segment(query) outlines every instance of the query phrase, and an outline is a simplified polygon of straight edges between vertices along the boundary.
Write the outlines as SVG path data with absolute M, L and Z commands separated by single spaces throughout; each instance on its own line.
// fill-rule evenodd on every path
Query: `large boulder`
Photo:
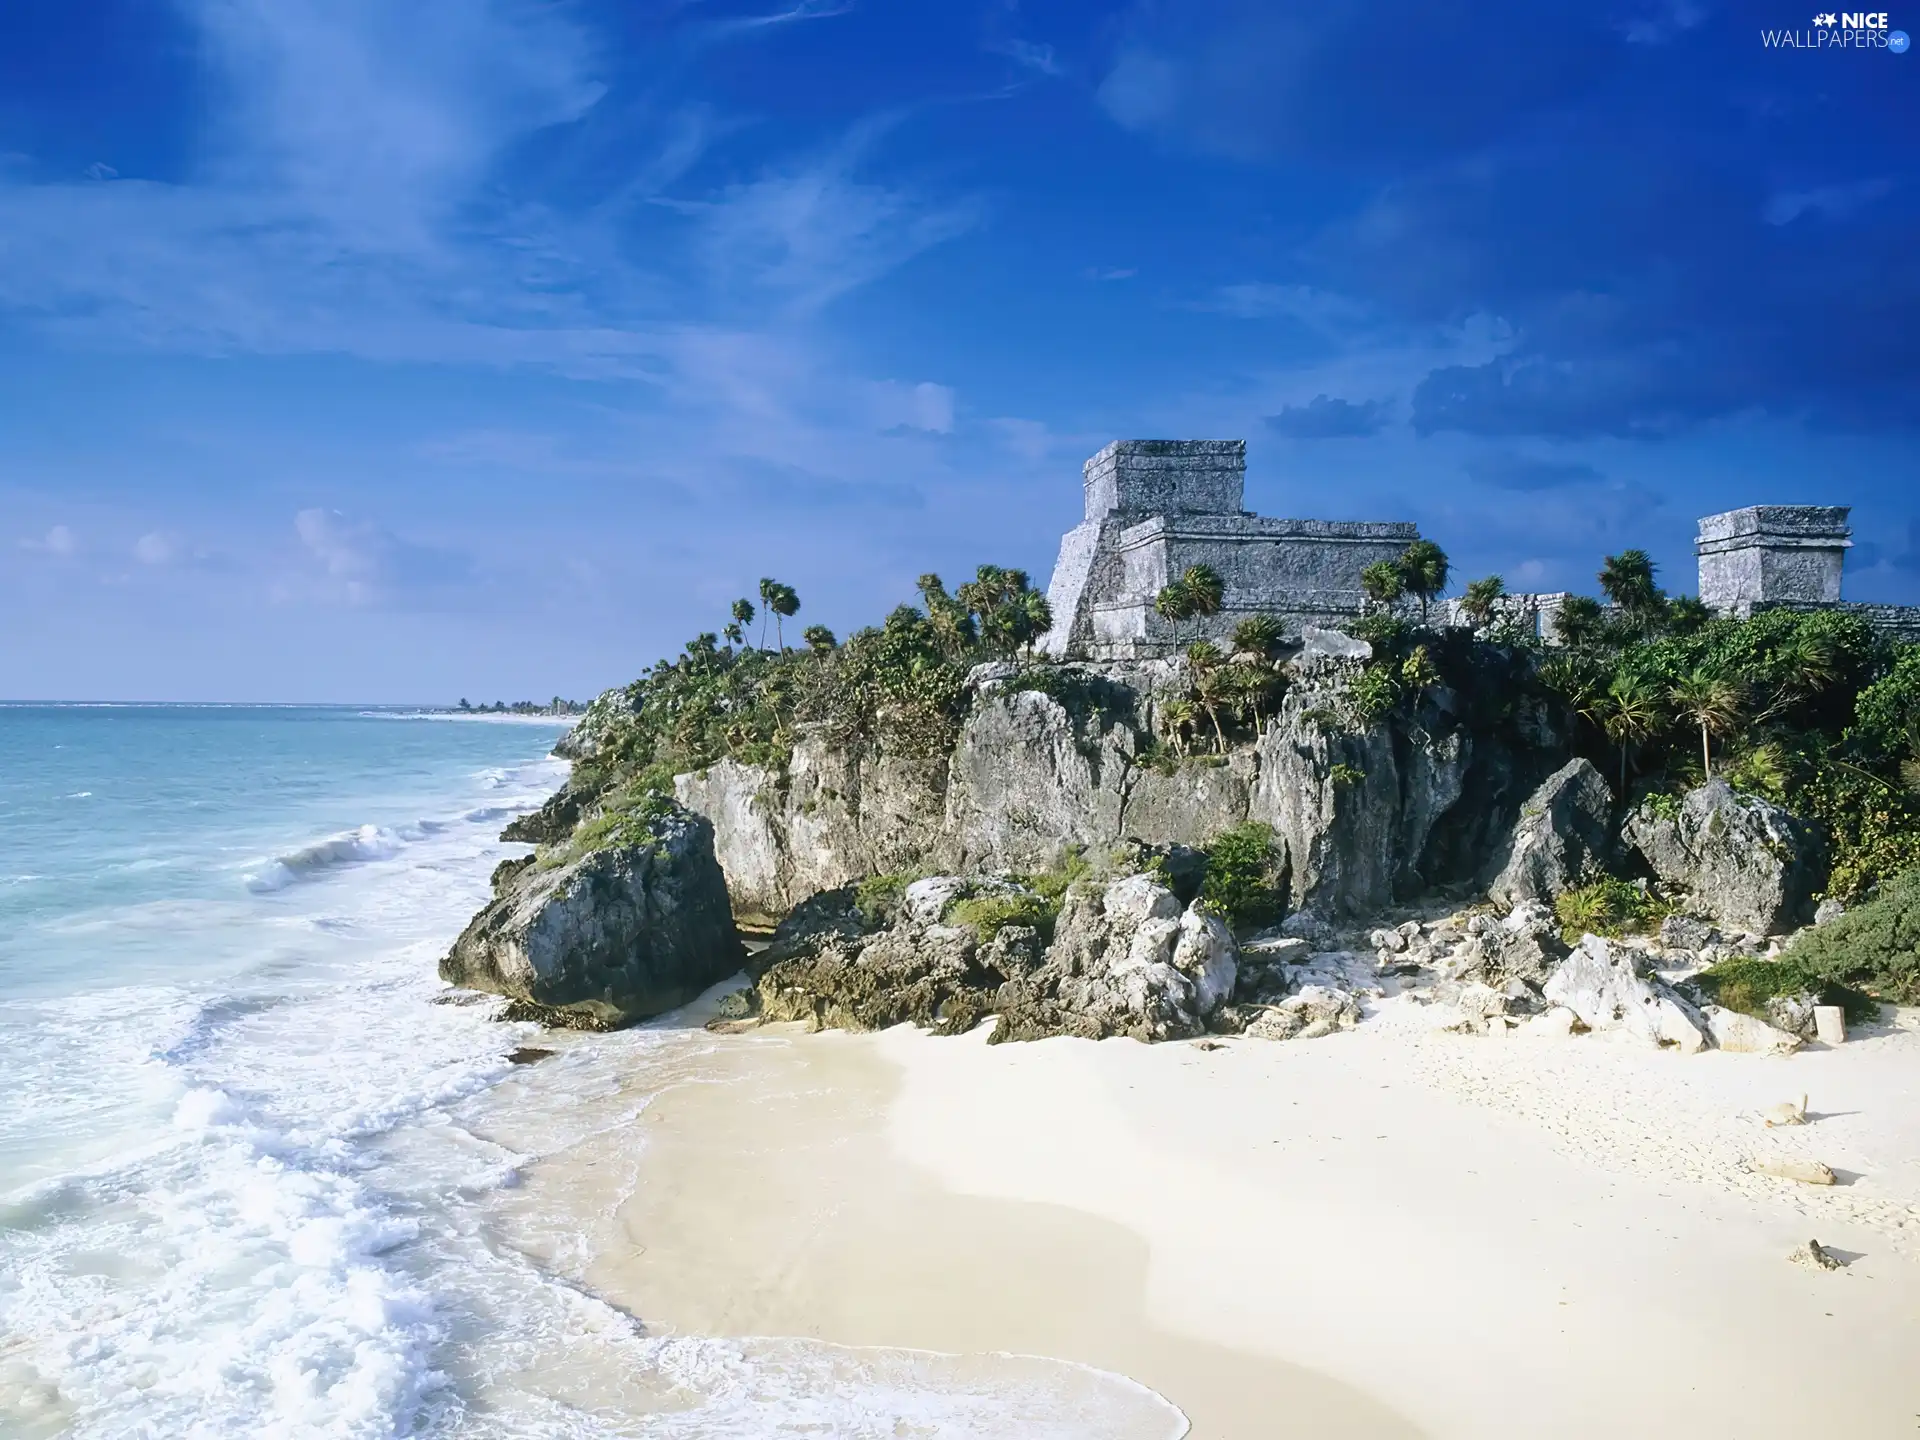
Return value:
M 811 898 L 781 923 L 767 951 L 755 960 L 755 1006 L 761 1018 L 859 1030 L 910 1022 L 947 1034 L 965 1031 L 989 1015 L 1000 1016 L 992 1040 L 1121 1035 L 1152 1041 L 1197 1034 L 1232 995 L 1237 975 L 1237 947 L 1224 921 L 1198 905 L 1185 906 L 1151 874 L 1131 874 L 1104 883 L 1084 882 L 1067 893 L 1049 946 L 1032 925 L 946 924 L 954 900 L 967 896 L 1025 894 L 1004 880 L 933 877 L 912 883 L 893 916 L 862 915 L 849 888 Z
M 1520 817 L 1485 869 L 1488 896 L 1501 905 L 1515 906 L 1525 901 L 1549 902 L 1566 891 L 1577 887 L 1587 873 L 1603 868 L 1611 850 L 1612 793 L 1605 780 L 1588 760 L 1575 759 L 1551 774 L 1522 806 Z
M 1812 918 L 1812 894 L 1819 881 L 1816 842 L 1803 825 L 1786 811 L 1759 797 L 1739 793 L 1717 778 L 1688 793 L 1676 809 L 1651 800 L 1635 808 L 1622 835 L 1669 888 L 1684 891 L 1725 926 L 1757 935 L 1780 933 Z
M 1010 981 L 995 999 L 1002 1018 L 994 1039 L 1028 1039 L 1053 1034 L 1075 1034 L 1095 1038 L 1120 1034 L 1147 1041 L 1196 1035 L 1232 993 L 1237 971 L 1237 949 L 1223 921 L 1194 904 L 1183 910 L 1173 892 L 1148 875 L 1133 875 L 1102 884 L 1080 884 L 1067 893 L 1045 964 L 1030 975 Z
M 668 805 L 610 827 L 606 843 L 574 855 L 561 851 L 501 876 L 499 894 L 471 921 L 439 964 L 440 976 L 453 985 L 510 996 L 517 1015 L 575 1028 L 609 1029 L 678 1007 L 740 968 L 744 957 L 707 820 Z
M 1636 952 L 1588 934 L 1545 982 L 1542 992 L 1549 1005 L 1565 1007 L 1592 1031 L 1625 1030 L 1659 1046 L 1674 1046 L 1684 1053 L 1694 1053 L 1706 1047 L 1708 1029 L 1702 1014 L 1658 979 L 1641 974 Z

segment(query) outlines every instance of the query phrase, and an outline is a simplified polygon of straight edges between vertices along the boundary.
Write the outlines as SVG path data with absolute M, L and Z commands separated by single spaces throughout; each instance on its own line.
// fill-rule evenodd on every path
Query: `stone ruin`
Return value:
M 1365 599 L 1359 575 L 1369 563 L 1396 558 L 1419 535 L 1416 525 L 1400 522 L 1341 522 L 1266 518 L 1243 509 L 1245 441 L 1126 440 L 1107 445 L 1084 464 L 1085 519 L 1063 537 L 1048 593 L 1055 624 L 1040 646 L 1055 657 L 1126 659 L 1162 654 L 1199 637 L 1224 640 L 1240 620 L 1255 614 L 1274 615 L 1296 636 L 1306 626 L 1336 626 L 1361 612 Z M 1224 599 L 1218 615 L 1181 622 L 1179 632 L 1153 608 L 1160 590 L 1195 565 L 1209 565 L 1223 577 Z
M 1084 520 L 1063 536 L 1048 592 L 1055 622 L 1040 647 L 1055 658 L 1107 660 L 1162 656 L 1199 637 L 1223 642 L 1241 619 L 1256 614 L 1273 615 L 1295 639 L 1309 625 L 1336 629 L 1368 609 L 1360 572 L 1374 561 L 1395 559 L 1419 534 L 1406 522 L 1346 522 L 1266 518 L 1244 510 L 1244 440 L 1126 440 L 1112 442 L 1084 463 Z M 1898 639 L 1920 641 L 1920 608 L 1842 601 L 1844 552 L 1850 547 L 1849 507 L 1760 505 L 1703 517 L 1698 523 L 1699 596 L 1718 614 L 1745 617 L 1769 608 L 1844 608 Z M 1201 563 L 1221 574 L 1225 595 L 1218 615 L 1181 621 L 1178 631 L 1153 608 L 1160 589 Z M 1554 616 L 1568 593 L 1507 595 L 1499 605 L 1502 615 L 1552 644 L 1557 638 Z M 1437 611 L 1442 623 L 1466 624 L 1456 598 Z

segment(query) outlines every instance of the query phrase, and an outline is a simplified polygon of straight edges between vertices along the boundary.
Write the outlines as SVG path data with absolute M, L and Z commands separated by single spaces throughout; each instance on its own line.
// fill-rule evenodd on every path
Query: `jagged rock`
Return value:
M 1371 644 L 1338 630 L 1322 628 L 1308 625 L 1301 630 L 1301 647 L 1294 657 L 1295 664 L 1323 658 L 1363 662 L 1372 658 L 1373 652 Z
M 1565 1038 L 1573 1034 L 1576 1027 L 1580 1022 L 1575 1012 L 1564 1006 L 1556 1005 L 1523 1022 L 1519 1032 L 1524 1035 L 1552 1038 Z
M 1706 1044 L 1705 1022 L 1698 1012 L 1661 982 L 1646 979 L 1636 970 L 1635 953 L 1588 934 L 1547 980 L 1542 991 L 1548 1003 L 1567 1007 L 1592 1031 L 1624 1029 L 1658 1045 L 1673 1045 L 1684 1053 L 1695 1053 Z
M 1741 1012 L 1715 1005 L 1704 1007 L 1703 1013 L 1713 1039 L 1717 1047 L 1728 1052 L 1783 1055 L 1792 1053 L 1802 1046 L 1800 1037 Z
M 1794 994 L 1771 996 L 1766 1002 L 1767 1020 L 1775 1027 L 1804 1039 L 1813 1039 L 1817 1032 L 1816 1013 L 1821 999 L 1811 991 L 1802 991 Z
M 1498 903 L 1512 906 L 1524 901 L 1549 901 L 1580 884 L 1587 871 L 1602 867 L 1611 850 L 1612 793 L 1598 771 L 1585 759 L 1575 759 L 1552 774 L 1523 805 L 1519 820 L 1486 869 L 1488 896 Z
M 1831 896 L 1821 900 L 1814 911 L 1813 922 L 1816 926 L 1828 924 L 1846 913 L 1846 905 Z
M 859 911 L 848 888 L 812 899 L 781 924 L 759 965 L 756 988 L 761 1018 L 867 1030 L 907 1022 L 954 1034 L 997 1014 L 993 1041 L 1066 1034 L 1097 1038 L 1120 1033 L 1152 1041 L 1198 1034 L 1235 988 L 1238 954 L 1225 923 L 1196 905 L 1185 908 L 1153 875 L 1132 875 L 1105 884 L 1083 883 L 1068 891 L 1049 948 L 1034 927 L 1008 924 L 984 939 L 972 927 L 939 923 L 954 897 L 983 883 L 915 883 L 891 924 L 881 929 Z
M 713 855 L 711 826 L 702 818 L 674 808 L 646 821 L 642 836 L 551 864 L 526 867 L 511 877 L 503 891 L 475 916 L 439 964 L 441 978 L 459 987 L 505 994 L 516 1002 L 513 1014 L 588 1030 L 610 1028 L 674 1009 L 741 967 L 743 956 L 721 871 Z
M 1720 941 L 1719 932 L 1708 923 L 1696 917 L 1675 912 L 1663 918 L 1658 934 L 1659 942 L 1664 949 L 1697 952 Z
M 593 797 L 576 790 L 570 782 L 547 799 L 537 810 L 516 817 L 505 826 L 500 835 L 501 841 L 541 845 L 561 843 L 569 836 Z
M 939 923 L 950 906 L 957 900 L 969 893 L 970 885 L 966 879 L 954 876 L 935 876 L 914 881 L 907 885 L 904 892 L 904 908 L 908 919 L 922 925 L 931 925 Z
M 510 884 L 515 877 L 535 863 L 537 856 L 530 854 L 503 860 L 496 865 L 490 876 L 490 890 L 497 896 Z
M 1816 844 L 1800 822 L 1786 811 L 1757 796 L 1738 793 L 1717 778 L 1686 794 L 1676 814 L 1662 814 L 1647 803 L 1634 810 L 1623 831 L 1625 840 L 1640 853 L 1665 885 L 1692 894 L 1699 905 L 1725 924 L 1758 935 L 1774 934 L 1810 916 L 1811 894 L 1817 879 Z
M 1391 954 L 1402 952 L 1407 948 L 1407 941 L 1405 936 L 1395 929 L 1379 928 L 1369 933 L 1369 942 L 1379 951 Z
M 1307 985 L 1295 994 L 1267 1008 L 1247 1025 L 1245 1033 L 1256 1038 L 1281 1040 L 1317 1038 L 1356 1026 L 1362 1017 L 1359 1003 L 1350 992 L 1322 985 Z

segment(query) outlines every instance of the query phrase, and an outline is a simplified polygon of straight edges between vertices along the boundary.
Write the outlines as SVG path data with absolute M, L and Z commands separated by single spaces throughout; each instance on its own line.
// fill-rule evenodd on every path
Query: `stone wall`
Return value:
M 1699 559 L 1699 593 L 1706 605 L 1722 613 L 1747 614 L 1754 605 L 1772 602 L 1832 604 L 1840 601 L 1844 554 L 1850 544 L 1849 507 L 1815 506 L 1753 506 L 1700 518 L 1695 548 Z

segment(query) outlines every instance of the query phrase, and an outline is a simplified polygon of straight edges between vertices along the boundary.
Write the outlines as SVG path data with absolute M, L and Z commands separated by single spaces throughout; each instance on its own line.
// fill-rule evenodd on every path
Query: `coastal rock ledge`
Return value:
M 505 863 L 495 873 L 496 896 L 468 925 L 439 965 L 439 976 L 452 985 L 511 997 L 507 1017 L 581 1029 L 612 1029 L 669 1011 L 740 969 L 744 958 L 708 820 L 677 807 L 664 805 L 652 813 L 624 815 L 609 835 L 595 837 L 595 844 Z

